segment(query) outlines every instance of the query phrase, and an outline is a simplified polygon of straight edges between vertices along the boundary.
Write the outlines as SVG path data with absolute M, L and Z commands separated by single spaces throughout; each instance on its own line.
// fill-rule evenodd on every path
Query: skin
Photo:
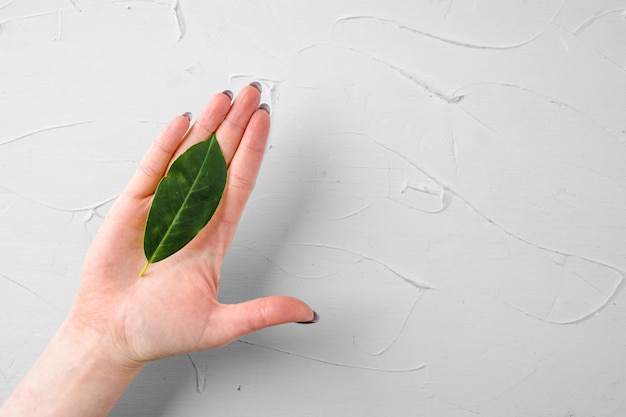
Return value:
M 150 147 L 129 183 L 111 209 L 86 255 L 78 294 L 70 313 L 40 358 L 0 409 L 0 417 L 35 416 L 106 416 L 122 394 L 147 362 L 164 357 L 220 347 L 256 330 L 283 323 L 312 321 L 316 315 L 306 303 L 292 297 L 273 296 L 231 305 L 221 304 L 217 299 L 222 264 L 247 201 L 254 187 L 266 146 L 270 125 L 269 112 L 259 108 L 260 92 L 253 86 L 245 86 L 232 104 L 229 95 L 221 93 L 212 97 L 192 127 L 184 115 L 174 118 Z M 180 251 L 167 259 L 151 265 L 144 277 L 137 277 L 145 263 L 143 248 L 143 232 L 148 211 L 156 186 L 175 158 L 192 145 L 206 138 L 215 130 L 228 166 L 228 179 L 220 205 L 211 221 L 196 238 Z

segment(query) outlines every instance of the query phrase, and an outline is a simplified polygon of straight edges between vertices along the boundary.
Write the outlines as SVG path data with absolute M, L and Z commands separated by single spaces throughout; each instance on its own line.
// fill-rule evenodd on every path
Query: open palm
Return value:
M 254 186 L 266 145 L 270 123 L 268 112 L 259 107 L 260 90 L 251 85 L 245 87 L 232 104 L 228 94 L 215 94 L 190 130 L 188 117 L 179 116 L 169 124 L 148 151 L 128 185 L 115 203 L 98 233 L 87 255 L 78 296 L 72 311 L 73 317 L 92 329 L 105 336 L 131 360 L 139 363 L 171 355 L 218 347 L 255 330 L 282 323 L 311 321 L 315 314 L 303 301 L 284 296 L 267 297 L 233 305 L 220 304 L 217 299 L 221 267 L 245 205 Z M 215 131 L 228 167 L 228 178 L 221 202 L 211 221 L 185 248 L 167 259 L 152 265 L 142 279 L 138 275 L 145 263 L 143 235 L 147 215 L 156 186 L 175 158 L 192 145 L 206 138 Z

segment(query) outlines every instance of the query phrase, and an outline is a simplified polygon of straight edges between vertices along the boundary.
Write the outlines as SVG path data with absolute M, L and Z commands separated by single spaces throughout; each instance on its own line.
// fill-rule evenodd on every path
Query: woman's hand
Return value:
M 287 322 L 314 322 L 318 317 L 304 302 L 290 297 L 277 296 L 258 299 L 234 305 L 222 305 L 217 299 L 222 263 L 256 179 L 265 149 L 270 125 L 269 112 L 260 102 L 260 85 L 255 83 L 243 89 L 231 106 L 231 92 L 224 92 L 213 97 L 190 130 L 190 118 L 185 115 L 175 118 L 151 146 L 130 182 L 111 209 L 93 242 L 86 257 L 78 295 L 69 315 L 37 362 L 0 409 L 0 416 L 105 416 L 145 364 L 151 360 L 188 352 L 219 347 L 255 330 Z M 215 130 L 228 166 L 228 177 L 222 200 L 209 224 L 184 248 L 167 259 L 151 265 L 144 277 L 138 277 L 144 264 L 143 237 L 147 215 L 156 186 L 175 158 L 193 144 L 205 139 Z
M 170 123 L 148 151 L 132 179 L 111 210 L 87 254 L 79 293 L 70 318 L 95 331 L 109 336 L 131 361 L 138 363 L 172 355 L 218 347 L 255 330 L 282 323 L 311 321 L 315 314 L 305 303 L 290 297 L 268 297 L 234 305 L 220 304 L 217 299 L 222 264 L 249 196 L 254 186 L 266 146 L 270 125 L 269 112 L 260 107 L 260 84 L 245 87 L 231 105 L 230 91 L 213 97 L 191 128 L 187 117 L 179 116 Z M 228 179 L 221 202 L 212 220 L 192 242 L 170 258 L 152 265 L 144 277 L 137 276 L 144 264 L 143 237 L 148 210 L 157 185 L 174 159 L 192 145 L 206 138 L 215 131 L 228 167 Z

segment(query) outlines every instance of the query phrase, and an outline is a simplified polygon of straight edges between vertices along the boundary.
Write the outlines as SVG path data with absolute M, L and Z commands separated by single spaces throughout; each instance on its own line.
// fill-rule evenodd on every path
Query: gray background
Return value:
M 221 299 L 230 303 L 271 293 L 303 297 L 323 318 L 314 326 L 287 325 L 251 335 L 217 351 L 196 353 L 156 362 L 146 368 L 112 412 L 113 416 L 617 416 L 626 415 L 626 300 L 622 291 L 626 263 L 626 1 L 532 0 L 315 1 L 124 1 L 0 0 L 0 400 L 7 397 L 50 339 L 74 300 L 84 254 L 92 237 L 148 145 L 170 118 L 186 111 L 199 112 L 211 94 L 259 80 L 273 110 L 270 143 L 261 176 L 224 269 Z

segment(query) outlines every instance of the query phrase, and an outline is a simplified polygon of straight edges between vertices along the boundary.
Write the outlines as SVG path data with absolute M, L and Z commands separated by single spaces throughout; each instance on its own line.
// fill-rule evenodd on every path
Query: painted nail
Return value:
M 191 121 L 192 117 L 192 113 L 190 112 L 185 112 L 185 113 L 181 115 L 186 118 L 190 121 Z
M 260 109 L 265 111 L 269 114 L 267 115 L 271 115 L 271 113 L 270 106 L 268 104 L 264 103 L 263 103 L 259 105 L 258 109 Z
M 232 100 L 234 96 L 232 91 L 230 90 L 223 90 L 225 91 L 221 92 L 230 98 L 230 100 Z
M 255 88 L 261 93 L 262 91 L 262 87 L 260 83 L 256 81 L 253 82 L 249 84 L 249 85 Z
M 313 317 L 310 321 L 300 322 L 296 322 L 299 324 L 312 324 L 317 323 L 320 319 L 319 314 L 318 316 L 317 312 L 313 311 L 314 315 Z

